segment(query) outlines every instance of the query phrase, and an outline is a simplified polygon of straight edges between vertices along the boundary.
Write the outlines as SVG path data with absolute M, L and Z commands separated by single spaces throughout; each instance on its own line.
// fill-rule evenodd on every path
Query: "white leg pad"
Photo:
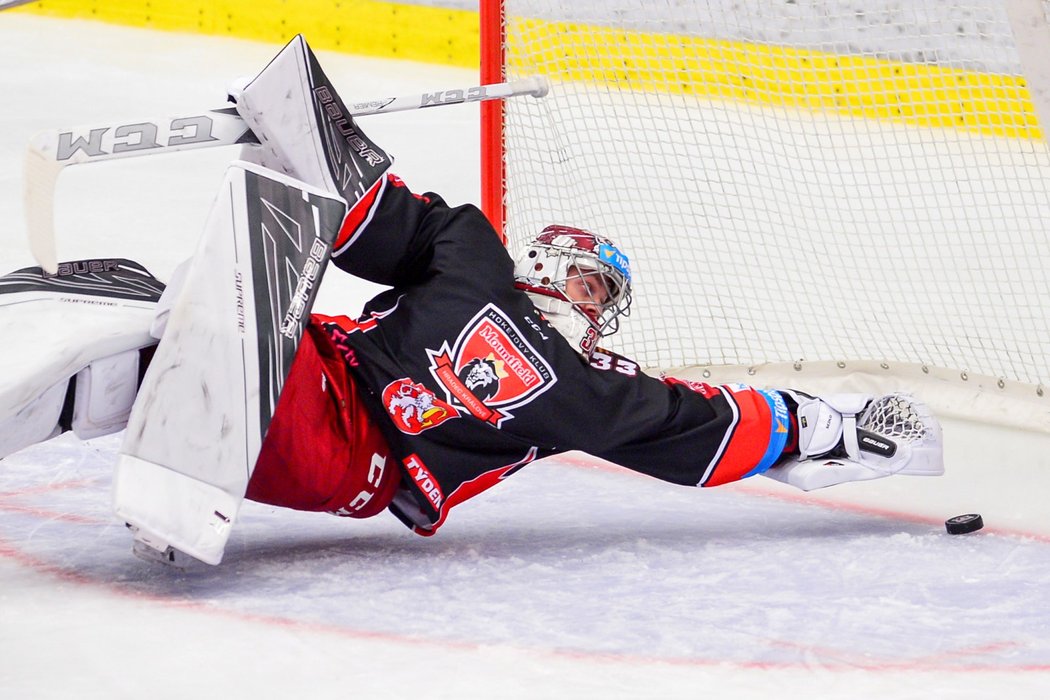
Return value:
M 133 529 L 137 541 L 163 553 L 168 547 L 210 564 L 219 563 L 294 356 L 333 241 L 347 209 L 344 200 L 258 166 L 234 162 L 230 167 L 191 264 L 180 275 L 160 341 L 131 412 L 114 481 L 114 512 Z
M 59 434 L 74 421 L 80 438 L 92 437 L 120 430 L 126 422 L 138 380 L 139 349 L 155 344 L 147 332 L 164 286 L 138 263 L 124 259 L 96 259 L 60 263 L 58 275 L 44 275 L 39 268 L 20 269 L 0 277 L 0 354 L 3 360 L 0 375 L 0 458 Z M 72 415 L 63 416 L 70 380 L 76 381 Z
M 74 407 L 71 427 L 78 438 L 88 439 L 120 431 L 126 426 L 138 390 L 140 351 L 133 350 L 94 361 L 86 368 L 77 374 Z
M 229 533 L 240 506 L 241 498 L 215 486 L 156 464 L 125 454 L 120 456 L 115 476 L 114 507 L 116 515 L 137 528 L 135 539 L 156 550 L 163 551 L 169 546 L 213 566 L 220 563 Z
M 16 413 L 0 420 L 0 459 L 31 445 L 44 441 L 61 433 L 58 424 L 67 391 L 68 381 L 62 381 L 43 392 L 38 398 L 23 407 Z

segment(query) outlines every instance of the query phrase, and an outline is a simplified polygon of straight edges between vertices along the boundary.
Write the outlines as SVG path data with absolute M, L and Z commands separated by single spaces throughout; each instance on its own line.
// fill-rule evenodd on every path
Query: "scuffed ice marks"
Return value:
M 949 537 L 939 523 L 923 524 L 779 501 L 725 489 L 704 492 L 674 487 L 628 475 L 541 461 L 483 499 L 463 506 L 456 521 L 435 538 L 418 538 L 390 517 L 354 521 L 245 503 L 221 566 L 192 565 L 183 571 L 147 564 L 130 556 L 130 538 L 108 514 L 110 475 L 120 436 L 112 436 L 83 445 L 61 438 L 10 457 L 0 471 L 0 537 L 48 566 L 120 590 L 247 616 L 277 619 L 350 633 L 439 644 L 488 645 L 560 650 L 571 654 L 680 661 L 862 668 L 946 669 L 977 666 L 1003 670 L 1050 663 L 1050 613 L 1044 605 L 1050 585 L 1050 543 L 999 536 Z

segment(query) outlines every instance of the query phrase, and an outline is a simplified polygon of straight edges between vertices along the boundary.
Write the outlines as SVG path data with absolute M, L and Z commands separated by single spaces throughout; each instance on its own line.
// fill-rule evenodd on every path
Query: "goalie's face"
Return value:
M 599 323 L 602 315 L 610 298 L 610 281 L 606 276 L 595 270 L 589 270 L 575 266 L 570 266 L 567 272 L 564 293 L 571 303 L 595 323 Z
M 588 357 L 600 339 L 617 332 L 620 317 L 628 314 L 631 301 L 631 279 L 628 259 L 608 240 L 583 230 L 564 226 L 549 226 L 524 250 L 515 267 L 515 286 L 529 294 L 535 306 L 542 311 L 553 326 L 582 354 Z

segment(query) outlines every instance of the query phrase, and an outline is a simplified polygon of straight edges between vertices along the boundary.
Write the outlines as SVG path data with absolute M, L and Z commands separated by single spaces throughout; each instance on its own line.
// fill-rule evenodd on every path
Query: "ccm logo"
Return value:
M 410 476 L 415 484 L 426 496 L 433 504 L 435 508 L 440 509 L 444 496 L 438 483 L 433 477 L 418 455 L 414 454 L 404 459 L 404 463 Z
M 468 90 L 456 89 L 432 93 L 424 93 L 420 106 L 422 108 L 441 105 L 455 104 L 469 101 L 471 102 L 484 99 L 488 94 L 488 89 L 484 86 L 477 86 L 468 89 Z
M 142 122 L 117 126 L 91 129 L 87 136 L 75 136 L 73 132 L 59 132 L 55 158 L 58 162 L 67 160 L 81 150 L 88 158 L 111 154 L 201 143 L 218 140 L 212 135 L 213 120 L 204 114 L 190 117 L 174 119 L 165 123 Z
M 334 513 L 338 515 L 352 516 L 368 504 L 377 491 L 382 482 L 383 475 L 386 468 L 386 457 L 378 453 L 373 453 L 370 463 L 367 478 L 367 484 L 349 504 Z

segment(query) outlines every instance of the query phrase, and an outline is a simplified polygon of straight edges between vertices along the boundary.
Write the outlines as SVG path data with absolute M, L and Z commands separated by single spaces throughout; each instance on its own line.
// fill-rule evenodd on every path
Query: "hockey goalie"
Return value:
M 300 36 L 236 96 L 236 108 L 260 141 L 231 165 L 195 255 L 164 286 L 130 260 L 102 260 L 67 263 L 52 277 L 33 267 L 0 278 L 0 326 L 20 357 L 0 385 L 0 457 L 69 429 L 84 438 L 125 429 L 114 485 L 115 513 L 134 530 L 138 550 L 168 560 L 178 552 L 217 565 L 244 498 L 288 508 L 366 519 L 388 511 L 422 536 L 436 533 L 456 505 L 490 488 L 537 459 L 576 449 L 673 484 L 711 487 L 763 474 L 806 490 L 899 474 L 938 475 L 944 471 L 939 423 L 921 401 L 906 395 L 808 395 L 787 389 L 705 384 L 645 375 L 638 364 L 601 346 L 631 309 L 633 286 L 629 256 L 601 233 L 551 221 L 514 262 L 479 209 L 449 206 L 436 193 L 414 194 L 389 170 L 390 157 L 360 130 Z M 357 314 L 331 317 L 309 313 L 327 266 L 388 287 Z M 44 333 L 63 333 L 50 357 L 29 342 Z

